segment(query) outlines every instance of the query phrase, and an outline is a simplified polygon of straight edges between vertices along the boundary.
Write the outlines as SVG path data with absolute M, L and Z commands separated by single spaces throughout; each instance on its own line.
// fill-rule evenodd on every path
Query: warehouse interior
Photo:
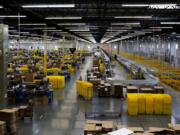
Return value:
M 150 0 L 148 1 L 138 0 L 37 0 L 1 0 L 0 5 L 0 112 L 0 135 L 180 135 L 180 27 L 180 1 L 176 0 Z

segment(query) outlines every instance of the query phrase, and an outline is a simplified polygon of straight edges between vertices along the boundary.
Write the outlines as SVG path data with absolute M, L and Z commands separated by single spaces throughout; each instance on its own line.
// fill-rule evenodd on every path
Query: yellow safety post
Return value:
M 19 49 L 17 49 L 17 56 L 19 56 Z
M 33 50 L 33 56 L 35 56 L 35 47 Z
M 45 31 L 44 34 L 44 74 L 47 75 L 47 31 Z
M 8 54 L 10 54 L 11 49 L 9 47 L 8 50 Z
M 136 59 L 136 60 L 139 65 L 140 60 L 139 62 L 139 51 L 140 47 L 139 42 L 139 37 L 137 35 L 137 52 L 136 56 L 137 54 Z

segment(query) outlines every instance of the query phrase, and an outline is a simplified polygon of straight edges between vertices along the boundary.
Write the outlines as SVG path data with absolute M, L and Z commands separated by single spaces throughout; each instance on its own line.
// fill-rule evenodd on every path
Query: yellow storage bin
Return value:
M 170 115 L 172 110 L 171 105 L 172 105 L 172 101 L 171 96 L 167 95 L 169 94 L 164 94 L 163 99 L 163 114 L 166 115 Z
M 146 114 L 152 115 L 154 112 L 153 113 L 154 109 L 154 101 L 153 94 L 146 94 Z
M 12 71 L 12 68 L 8 68 L 8 71 Z
M 138 95 L 136 94 L 127 94 L 127 111 L 129 115 L 137 115 L 138 113 Z
M 161 94 L 154 94 L 153 98 L 154 96 L 154 112 L 156 115 L 160 115 L 163 114 L 163 98 Z
M 146 98 L 145 94 L 139 94 L 138 97 L 138 113 L 141 114 L 145 114 L 146 112 Z

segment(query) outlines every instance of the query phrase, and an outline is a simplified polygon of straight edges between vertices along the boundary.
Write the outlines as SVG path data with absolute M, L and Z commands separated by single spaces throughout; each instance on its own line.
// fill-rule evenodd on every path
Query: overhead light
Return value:
M 71 8 L 75 7 L 75 4 L 38 4 L 40 5 L 37 4 L 35 5 L 22 5 L 23 8 Z
M 19 37 L 19 35 L 8 35 L 11 37 Z
M 152 29 L 172 29 L 174 27 L 149 27 Z
M 56 25 L 62 26 L 60 25 L 87 25 L 84 23 L 60 23 Z
M 69 30 L 72 31 L 79 31 L 90 32 L 88 30 Z
M 120 6 L 125 7 L 148 7 L 150 5 L 146 4 L 123 4 Z
M 108 32 L 115 31 L 123 31 L 121 32 L 126 31 L 128 30 L 121 30 L 111 29 L 107 29 Z
M 147 7 L 151 8 L 164 9 L 171 9 L 175 7 L 176 6 L 178 5 L 176 4 L 123 4 L 120 6 L 125 7 Z
M 40 25 L 44 26 L 47 24 L 44 23 L 39 23 L 35 24 L 19 24 L 22 26 L 42 26 Z
M 172 9 L 176 8 L 177 4 L 151 4 L 150 3 L 149 8 L 160 9 Z
M 89 31 L 89 29 L 72 29 L 69 31 L 78 31 L 76 32 L 85 31 Z
M 4 7 L 0 5 L 0 8 L 2 8 Z
M 17 32 L 17 30 L 7 30 L 10 32 Z
M 180 23 L 180 22 L 161 22 L 161 24 L 168 24 L 175 25 L 179 25 Z
M 29 32 L 20 32 L 20 34 L 29 34 Z
M 20 18 L 18 17 L 23 18 L 27 17 L 28 16 L 22 15 L 17 16 L 19 15 L 0 15 L 0 18 Z
M 132 23 L 111 23 L 111 25 L 140 25 L 140 23 L 139 22 L 136 22 Z
M 61 32 L 63 30 L 48 30 L 46 31 L 55 32 Z
M 152 16 L 115 16 L 114 18 L 120 19 L 121 17 L 122 19 L 129 18 L 152 18 Z
M 161 31 L 163 30 L 161 29 L 142 29 L 142 31 L 147 32 L 151 32 L 152 31 L 153 32 L 158 31 L 156 32 Z
M 42 30 L 46 29 L 44 30 L 52 29 L 56 29 L 56 27 L 37 27 L 32 29 L 44 29 Z
M 82 19 L 82 17 L 47 17 L 44 19 L 52 19 L 50 20 L 55 19 Z

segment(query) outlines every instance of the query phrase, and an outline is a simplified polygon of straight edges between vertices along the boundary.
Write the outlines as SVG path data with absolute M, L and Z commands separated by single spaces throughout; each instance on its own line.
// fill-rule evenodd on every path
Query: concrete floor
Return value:
M 86 71 L 92 64 L 92 57 L 86 58 L 86 64 L 82 65 L 80 70 L 75 73 L 70 81 L 66 83 L 66 88 L 59 90 L 54 91 L 54 100 L 52 104 L 48 105 L 36 105 L 34 108 L 34 117 L 32 122 L 28 118 L 20 122 L 19 129 L 19 135 L 83 135 L 83 128 L 86 120 L 85 115 L 86 112 L 121 112 L 123 116 L 119 117 L 106 117 L 108 118 L 102 117 L 98 118 L 98 117 L 94 118 L 90 115 L 92 119 L 109 120 L 113 120 L 115 124 L 124 124 L 130 126 L 141 126 L 145 129 L 151 126 L 166 127 L 168 123 L 172 122 L 173 123 L 180 123 L 180 111 L 179 107 L 180 103 L 180 95 L 174 91 L 171 90 L 171 93 L 168 89 L 168 93 L 172 95 L 173 99 L 173 103 L 172 108 L 173 106 L 172 116 L 152 116 L 146 115 L 132 116 L 128 116 L 126 112 L 126 102 L 127 101 L 113 98 L 99 98 L 96 96 L 91 100 L 85 100 L 76 96 L 76 88 L 75 81 L 79 78 L 81 74 L 84 80 L 86 75 Z

